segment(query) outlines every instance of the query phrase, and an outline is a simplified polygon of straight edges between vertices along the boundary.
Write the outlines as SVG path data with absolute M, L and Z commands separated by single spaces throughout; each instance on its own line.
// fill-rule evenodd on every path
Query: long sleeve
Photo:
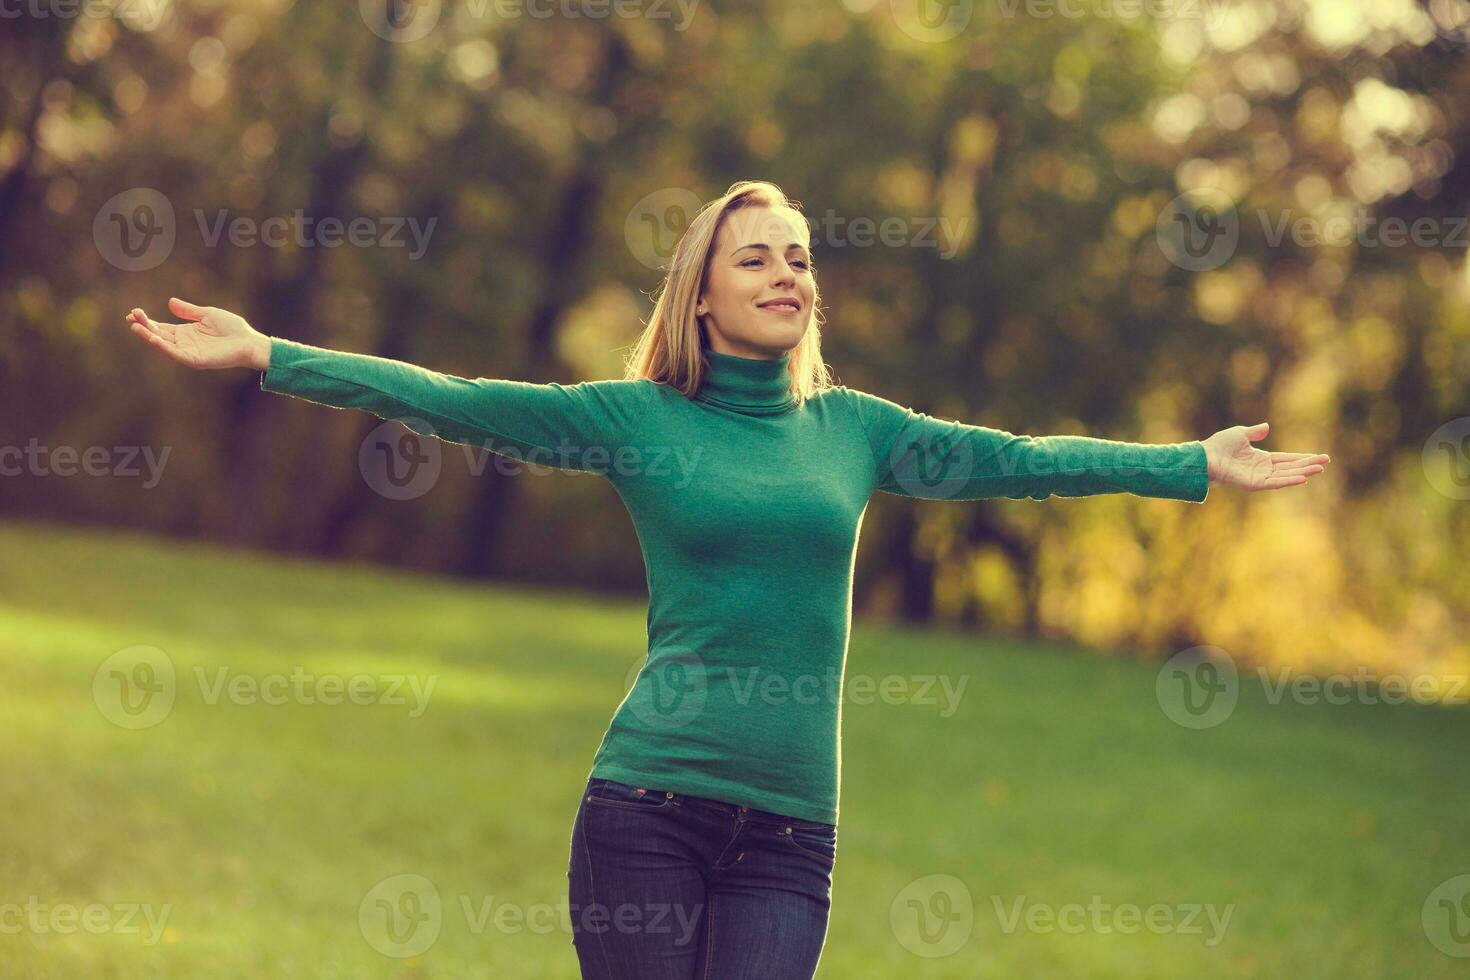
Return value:
M 381 418 L 401 421 L 413 431 L 454 443 L 480 446 L 490 451 L 561 469 L 607 472 L 617 451 L 630 443 L 655 397 L 653 382 L 616 380 L 560 385 L 477 378 L 470 379 L 438 373 L 408 363 L 372 356 L 330 350 L 272 337 L 268 369 L 262 374 L 261 388 L 337 408 L 363 409 Z
M 1035 437 L 930 417 L 865 392 L 848 391 L 875 458 L 875 490 L 915 498 L 968 500 L 998 497 L 1044 500 L 1050 496 L 1073 497 L 1122 492 L 1199 503 L 1205 500 L 1209 488 L 1206 454 L 1202 443 L 1146 444 L 1061 435 Z

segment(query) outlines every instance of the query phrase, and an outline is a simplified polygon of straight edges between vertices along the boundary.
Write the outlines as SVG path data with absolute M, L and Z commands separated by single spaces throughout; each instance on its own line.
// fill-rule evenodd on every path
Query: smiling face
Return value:
M 728 213 L 710 250 L 708 279 L 697 306 L 712 351 L 755 359 L 774 359 L 798 346 L 811 323 L 815 289 L 808 248 L 809 228 L 800 213 L 788 208 L 749 207 Z

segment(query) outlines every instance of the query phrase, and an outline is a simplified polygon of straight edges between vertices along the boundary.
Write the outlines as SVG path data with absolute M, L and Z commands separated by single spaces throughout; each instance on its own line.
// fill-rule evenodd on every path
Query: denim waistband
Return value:
M 661 796 L 665 796 L 678 805 L 690 804 L 736 816 L 755 822 L 814 828 L 833 828 L 835 825 L 704 797 L 650 787 L 636 787 Z M 588 780 L 588 787 L 593 788 L 610 783 L 621 782 L 600 777 L 594 777 Z M 634 784 L 622 783 L 626 786 Z

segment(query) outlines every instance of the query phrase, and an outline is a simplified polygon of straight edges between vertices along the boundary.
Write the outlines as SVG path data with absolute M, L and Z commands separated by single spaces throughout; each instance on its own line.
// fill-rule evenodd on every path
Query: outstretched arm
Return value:
M 929 499 L 952 499 L 1077 497 L 1118 492 L 1203 503 L 1212 483 L 1264 490 L 1298 484 L 1325 467 L 1326 457 L 1313 454 L 1272 454 L 1250 449 L 1243 427 L 1222 431 L 1208 440 L 1166 444 L 1142 444 L 1063 435 L 1037 437 L 941 419 L 915 412 L 872 394 L 847 390 L 876 459 L 875 489 L 892 494 Z
M 652 383 L 629 381 L 586 382 L 574 385 L 544 384 L 446 375 L 396 360 L 331 350 L 265 336 L 234 313 L 170 299 L 170 310 L 192 323 L 158 323 L 136 308 L 127 319 L 133 331 L 173 359 L 196 368 L 248 367 L 262 372 L 262 390 L 284 393 L 332 407 L 363 409 L 381 418 L 399 420 L 415 431 L 456 443 L 480 445 L 489 450 L 564 469 L 605 471 L 617 450 L 628 443 L 654 396 Z

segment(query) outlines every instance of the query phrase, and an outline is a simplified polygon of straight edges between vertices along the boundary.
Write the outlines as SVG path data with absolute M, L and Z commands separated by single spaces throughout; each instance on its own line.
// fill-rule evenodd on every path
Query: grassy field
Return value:
M 0 978 L 574 978 L 579 974 L 562 912 L 570 826 L 593 753 L 642 651 L 644 612 L 640 604 L 225 552 L 126 535 L 0 525 L 0 751 Z M 1156 665 L 964 634 L 857 626 L 849 655 L 848 676 L 942 677 L 966 685 L 954 711 L 919 700 L 845 704 L 844 777 L 832 920 L 819 976 L 830 978 L 1185 978 L 1463 978 L 1470 967 L 1432 944 L 1420 917 L 1435 886 L 1470 869 L 1470 711 L 1423 706 L 1273 704 L 1251 683 L 1224 725 L 1193 731 L 1169 722 L 1155 698 Z M 436 941 L 418 957 L 390 957 L 374 947 L 369 894 L 384 879 L 409 873 L 431 881 L 442 902 Z M 144 728 L 114 722 L 103 661 L 139 645 L 163 650 L 177 673 L 172 710 Z M 291 675 L 369 677 L 383 703 L 265 702 Z M 950 921 L 943 940 L 926 946 L 904 920 L 912 899 Z

